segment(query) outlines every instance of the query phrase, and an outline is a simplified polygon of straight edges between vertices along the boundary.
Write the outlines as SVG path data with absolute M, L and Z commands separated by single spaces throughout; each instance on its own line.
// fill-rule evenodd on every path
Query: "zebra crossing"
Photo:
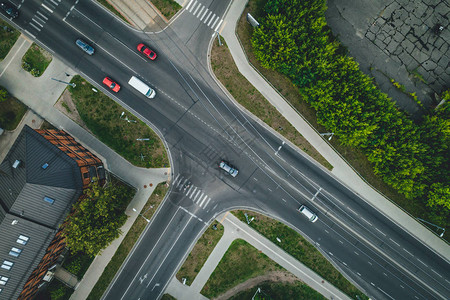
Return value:
M 223 19 L 222 19 L 214 13 L 201 3 L 197 0 L 191 0 L 187 6 L 186 6 L 185 10 L 193 14 L 193 16 L 197 18 L 207 26 L 216 31 L 218 30 L 223 21 Z
M 53 13 L 56 8 L 61 2 L 61 0 L 44 0 L 41 4 L 39 8 L 36 12 L 32 17 L 29 23 L 29 24 L 33 29 L 33 33 L 37 34 L 41 31 L 45 24 L 48 20 L 49 15 Z M 29 33 L 34 37 L 36 36 L 30 32 Z
M 203 209 L 205 209 L 212 199 L 206 194 L 198 187 L 195 186 L 191 184 L 189 180 L 183 176 L 179 175 L 178 173 L 177 175 L 172 185 L 173 185 L 174 189 L 179 191 L 183 193 L 197 205 Z

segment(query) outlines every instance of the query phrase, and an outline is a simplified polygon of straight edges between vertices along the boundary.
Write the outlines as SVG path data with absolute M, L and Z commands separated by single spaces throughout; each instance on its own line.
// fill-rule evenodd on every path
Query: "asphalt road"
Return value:
M 156 299 L 162 295 L 167 284 L 179 268 L 195 242 L 217 214 L 235 208 L 248 208 L 273 216 L 308 237 L 324 255 L 374 299 L 450 299 L 450 269 L 448 263 L 385 217 L 337 181 L 324 169 L 282 141 L 240 110 L 223 94 L 206 70 L 206 49 L 215 29 L 199 20 L 204 13 L 186 11 L 168 28 L 158 33 L 145 34 L 127 26 L 93 2 L 84 0 L 61 2 L 54 0 L 35 1 L 25 0 L 20 7 L 20 16 L 13 21 L 22 30 L 120 103 L 134 111 L 163 137 L 171 155 L 173 178 L 169 196 L 150 224 L 105 295 L 104 299 Z M 126 83 L 133 74 L 156 89 L 156 99 L 147 99 Z M 155 62 L 148 61 L 136 51 L 136 45 L 143 41 L 159 54 Z M 230 1 L 204 1 L 205 7 L 218 16 L 223 16 Z M 221 159 L 226 159 L 239 168 L 239 175 L 234 179 L 217 168 Z M 310 223 L 297 212 L 300 204 L 306 204 L 320 216 L 316 223 Z M 112 94 L 100 84 L 104 76 L 110 76 L 123 87 L 118 94 Z M 89 57 L 74 45 L 77 38 L 83 38 L 95 48 L 95 54 Z

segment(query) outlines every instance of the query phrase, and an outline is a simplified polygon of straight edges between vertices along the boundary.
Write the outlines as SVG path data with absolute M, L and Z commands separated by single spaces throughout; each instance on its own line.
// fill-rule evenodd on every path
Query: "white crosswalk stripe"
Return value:
M 192 14 L 195 17 L 205 24 L 207 23 L 207 26 L 216 31 L 218 30 L 224 19 L 220 19 L 220 16 L 216 16 L 216 14 L 213 14 L 211 18 L 212 11 L 210 10 L 204 5 L 196 0 L 191 0 L 186 7 L 185 10 Z M 53 1 L 55 0 L 51 0 L 49 1 Z M 217 26 L 215 25 L 218 24 Z
M 190 9 L 189 11 L 190 13 L 195 6 L 196 6 L 197 2 L 197 0 L 195 0 L 194 4 L 193 5 Z
M 199 4 L 193 13 L 194 16 L 196 14 L 198 10 L 202 5 L 200 2 Z
M 204 23 L 205 25 L 207 21 L 212 13 L 212 11 L 209 11 L 209 13 L 207 17 L 205 18 Z
M 206 7 L 204 6 L 203 5 L 202 9 L 201 9 L 196 17 L 198 18 Z
M 186 10 L 188 10 L 190 6 L 194 1 L 195 0 L 191 0 L 187 6 L 186 5 Z
M 200 19 L 201 22 L 202 20 L 208 11 L 209 10 L 205 10 L 205 11 Z
M 207 25 L 208 26 L 210 26 L 210 24 L 212 21 L 216 16 L 214 13 Z
M 197 193 L 194 198 L 193 200 L 195 203 L 196 199 L 201 192 L 200 188 L 197 192 Z
M 173 189 L 177 190 L 193 201 L 193 203 L 197 205 L 203 209 L 205 209 L 211 200 L 212 199 L 199 188 L 199 187 L 192 185 L 188 178 L 186 178 L 180 174 L 177 174 L 174 179 L 172 183 Z

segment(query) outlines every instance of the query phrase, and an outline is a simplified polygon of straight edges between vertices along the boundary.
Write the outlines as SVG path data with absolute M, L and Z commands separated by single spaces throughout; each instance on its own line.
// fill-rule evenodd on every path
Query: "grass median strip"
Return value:
M 229 248 L 222 258 L 218 265 L 211 275 L 207 282 L 201 291 L 201 294 L 209 298 L 216 297 L 233 287 L 251 278 L 264 274 L 268 272 L 279 271 L 283 273 L 288 273 L 281 266 L 274 262 L 262 253 L 242 239 L 238 239 L 233 241 Z
M 111 260 L 106 267 L 96 284 L 87 298 L 89 300 L 95 300 L 100 299 L 119 269 L 148 223 L 145 219 L 139 216 L 133 224 Z M 157 186 L 140 213 L 144 218 L 150 219 L 164 198 L 168 188 L 164 181 Z
M 94 87 L 81 77 L 77 75 L 73 78 L 71 82 L 76 84 L 76 87 L 69 87 L 71 101 L 75 104 L 79 116 L 86 126 L 96 137 L 115 151 L 135 166 L 150 168 L 169 167 L 168 157 L 162 142 L 156 134 L 152 131 L 148 125 L 138 119 L 104 94 L 96 90 Z
M 282 135 L 318 162 L 330 170 L 332 169 L 331 164 L 326 161 L 315 148 L 313 148 L 305 138 L 279 113 L 277 109 L 268 102 L 239 71 L 223 38 L 221 39 L 224 45 L 220 46 L 215 41 L 211 53 L 211 66 L 216 76 L 236 100 L 249 111 L 264 122 Z
M 215 221 L 208 228 L 201 237 L 196 244 L 190 253 L 188 257 L 178 272 L 176 276 L 179 281 L 182 282 L 184 277 L 186 280 L 185 285 L 191 285 L 194 280 L 206 261 L 213 250 L 223 235 L 224 228 L 219 222 Z
M 286 252 L 322 277 L 344 293 L 353 298 L 357 295 L 362 299 L 368 299 L 368 297 L 361 292 L 352 284 L 310 243 L 294 230 L 285 225 L 280 222 L 266 216 L 250 211 L 233 211 L 232 213 L 242 221 L 246 223 L 246 218 L 244 214 L 247 213 L 248 218 L 255 218 L 249 225 Z M 277 241 L 277 238 L 281 239 L 281 243 Z

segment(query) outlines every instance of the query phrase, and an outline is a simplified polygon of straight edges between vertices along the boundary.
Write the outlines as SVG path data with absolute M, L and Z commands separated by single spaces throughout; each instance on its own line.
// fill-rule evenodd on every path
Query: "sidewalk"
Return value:
M 183 285 L 174 277 L 168 286 L 166 292 L 179 299 L 207 299 L 199 293 L 214 270 L 231 244 L 236 239 L 243 239 L 294 275 L 306 284 L 321 294 L 328 299 L 351 299 L 335 287 L 291 256 L 286 253 L 277 246 L 231 214 L 227 213 L 218 216 L 216 219 L 224 225 L 224 234 L 210 255 L 195 279 L 191 286 Z
M 31 44 L 22 34 L 7 56 L 0 64 L 0 85 L 4 86 L 9 92 L 29 107 L 31 111 L 26 115 L 17 129 L 1 139 L 0 156 L 7 152 L 25 123 L 33 128 L 37 127 L 38 122 L 45 119 L 56 127 L 63 129 L 100 158 L 108 170 L 138 190 L 127 208 L 126 213 L 129 217 L 121 230 L 123 234 L 96 257 L 72 296 L 71 299 L 86 299 L 90 292 L 114 254 L 130 228 L 138 216 L 132 209 L 141 210 L 156 187 L 158 183 L 166 181 L 170 173 L 169 168 L 149 169 L 136 167 L 131 164 L 58 110 L 53 106 L 67 86 L 51 79 L 53 78 L 70 81 L 75 72 L 55 57 L 41 77 L 35 78 L 21 68 L 21 59 Z M 26 82 L 26 88 L 24 88 L 23 82 Z
M 331 173 L 340 181 L 381 212 L 396 222 L 405 230 L 416 237 L 435 251 L 450 261 L 450 253 L 448 245 L 441 239 L 432 233 L 397 206 L 376 191 L 364 181 L 330 145 L 320 136 L 318 132 L 307 123 L 255 70 L 250 66 L 238 40 L 235 33 L 237 22 L 241 15 L 247 2 L 246 0 L 235 0 L 226 14 L 224 24 L 220 33 L 225 39 L 232 56 L 239 70 L 249 81 L 308 141 L 313 147 L 317 149 L 324 158 L 333 165 L 333 170 Z M 214 75 L 210 67 L 210 74 Z M 227 94 L 225 88 L 219 83 Z

